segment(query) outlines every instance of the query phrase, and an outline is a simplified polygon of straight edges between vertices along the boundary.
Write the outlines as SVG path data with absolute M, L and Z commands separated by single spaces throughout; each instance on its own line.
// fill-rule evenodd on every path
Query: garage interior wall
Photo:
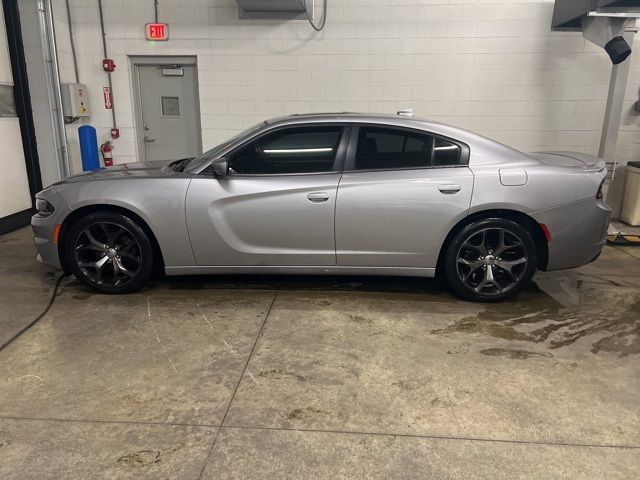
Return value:
M 59 170 L 53 138 L 53 128 L 47 91 L 42 48 L 38 23 L 37 6 L 36 0 L 18 0 L 24 52 L 31 99 L 32 113 L 34 123 L 43 187 L 60 180 Z
M 580 33 L 550 32 L 553 1 L 493 0 L 330 0 L 327 26 L 318 34 L 304 21 L 240 19 L 236 0 L 159 0 L 159 21 L 169 23 L 169 42 L 148 42 L 144 37 L 144 24 L 154 20 L 153 0 L 103 0 L 109 55 L 118 65 L 113 76 L 114 98 L 121 138 L 114 142 L 115 163 L 134 162 L 136 153 L 129 55 L 197 55 L 203 148 L 208 149 L 239 130 L 265 118 L 295 112 L 346 111 L 392 112 L 411 106 L 417 115 L 467 128 L 524 151 L 549 150 L 576 150 L 597 155 L 611 69 L 610 61 L 602 49 L 584 40 Z M 97 127 L 100 142 L 108 139 L 112 116 L 103 108 L 102 89 L 108 82 L 101 68 L 102 50 L 97 0 L 70 0 L 81 82 L 89 86 L 93 114 L 88 122 Z M 640 34 L 636 36 L 617 154 L 621 167 L 614 189 L 621 187 L 625 162 L 640 159 L 640 117 L 632 112 L 640 90 Z M 53 0 L 62 81 L 74 80 L 64 0 Z M 73 168 L 78 169 L 77 123 L 67 127 Z
M 0 7 L 0 145 L 2 149 L 0 160 L 0 219 L 30 209 L 32 205 L 25 161 L 19 120 L 15 111 L 13 99 L 13 80 L 6 33 L 4 14 Z

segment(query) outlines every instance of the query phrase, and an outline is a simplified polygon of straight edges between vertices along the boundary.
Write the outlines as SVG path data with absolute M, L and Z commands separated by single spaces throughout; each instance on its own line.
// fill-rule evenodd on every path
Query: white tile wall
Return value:
M 235 0 L 160 0 L 160 20 L 169 23 L 170 41 L 161 44 L 144 41 L 144 24 L 153 20 L 153 0 L 104 0 L 108 47 L 116 65 L 114 95 L 122 137 L 116 143 L 114 153 L 118 163 L 135 160 L 132 95 L 127 55 L 198 55 L 203 144 L 206 150 L 241 128 L 269 116 L 304 111 L 350 110 L 395 112 L 400 107 L 414 107 L 415 114 L 469 128 L 525 151 L 544 149 L 570 149 L 596 153 L 598 145 L 611 65 L 604 52 L 575 33 L 550 33 L 552 0 L 330 0 L 327 27 L 318 34 L 304 21 L 240 20 Z M 102 106 L 102 86 L 106 85 L 106 75 L 100 70 L 101 48 L 96 2 L 72 0 L 72 15 L 78 49 L 81 81 L 90 87 L 93 114 L 91 121 L 104 141 L 112 120 Z M 640 86 L 640 37 L 637 34 L 617 156 L 623 162 L 640 158 L 640 117 L 632 113 L 632 105 L 638 98 Z M 63 76 L 68 74 L 69 63 L 63 0 L 55 0 Z M 76 135 L 70 126 L 69 137 Z

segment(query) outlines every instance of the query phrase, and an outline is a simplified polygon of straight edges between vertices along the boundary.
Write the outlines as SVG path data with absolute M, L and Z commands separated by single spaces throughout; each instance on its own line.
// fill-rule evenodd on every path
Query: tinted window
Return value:
M 459 164 L 461 155 L 461 150 L 459 146 L 448 141 L 436 138 L 434 148 L 432 166 L 450 166 Z
M 355 169 L 421 168 L 435 166 L 449 166 L 459 164 L 461 151 L 457 145 L 433 136 L 402 129 L 371 127 L 362 127 L 359 134 L 355 165 Z
M 266 135 L 242 148 L 231 156 L 229 160 L 230 174 L 277 174 L 326 172 L 332 170 L 343 127 L 323 126 L 321 127 L 299 127 L 283 129 Z

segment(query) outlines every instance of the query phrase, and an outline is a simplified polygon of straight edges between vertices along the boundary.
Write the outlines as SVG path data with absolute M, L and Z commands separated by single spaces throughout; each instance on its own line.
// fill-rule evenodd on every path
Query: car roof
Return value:
M 273 118 L 265 121 L 266 127 L 273 127 L 291 125 L 299 125 L 309 123 L 329 123 L 333 122 L 354 123 L 371 123 L 379 125 L 412 128 L 443 136 L 466 144 L 471 147 L 472 153 L 479 148 L 488 154 L 477 156 L 473 161 L 476 165 L 493 164 L 500 161 L 511 163 L 518 161 L 531 161 L 530 157 L 517 150 L 488 138 L 465 129 L 406 114 L 363 113 L 347 112 L 335 112 L 333 113 L 317 113 L 295 114 Z
M 436 124 L 426 119 L 409 115 L 374 113 L 370 113 L 348 112 L 344 111 L 342 112 L 299 113 L 273 118 L 266 121 L 267 124 L 272 125 L 283 123 L 306 123 L 320 121 L 361 122 L 367 122 L 396 125 L 400 122 L 408 125 L 423 124 Z
M 428 131 L 463 141 L 468 141 L 477 135 L 465 129 L 406 114 L 365 113 L 349 112 L 330 112 L 328 113 L 314 113 L 294 114 L 272 118 L 264 122 L 268 126 L 290 125 L 321 122 L 372 123 L 391 126 L 413 128 Z

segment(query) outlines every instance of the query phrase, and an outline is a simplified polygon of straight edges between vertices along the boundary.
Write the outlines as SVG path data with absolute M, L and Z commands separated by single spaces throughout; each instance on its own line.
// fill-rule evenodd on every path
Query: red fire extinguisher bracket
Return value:
M 113 166 L 113 162 L 112 143 L 109 141 L 107 141 L 100 146 L 100 150 L 103 158 L 104 166 L 107 167 Z
M 115 62 L 112 59 L 106 58 L 102 60 L 102 64 L 104 71 L 108 72 L 112 72 L 114 71 L 116 66 Z

